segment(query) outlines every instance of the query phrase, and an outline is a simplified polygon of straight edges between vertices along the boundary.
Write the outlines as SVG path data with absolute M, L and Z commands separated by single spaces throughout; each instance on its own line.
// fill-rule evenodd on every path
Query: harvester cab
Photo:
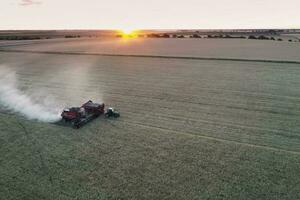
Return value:
M 109 107 L 105 113 L 105 117 L 109 118 L 112 117 L 116 118 L 120 117 L 119 111 L 118 113 L 114 108 L 110 107 Z

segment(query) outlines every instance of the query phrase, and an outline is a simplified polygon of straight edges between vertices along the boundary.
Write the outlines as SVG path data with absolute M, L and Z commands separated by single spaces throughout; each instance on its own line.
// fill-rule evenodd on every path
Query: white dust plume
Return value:
M 37 104 L 31 99 L 30 95 L 26 95 L 24 92 L 20 91 L 17 87 L 17 81 L 15 72 L 4 67 L 0 65 L 0 107 L 22 115 L 27 118 L 31 120 L 36 120 L 44 122 L 55 122 L 61 119 L 60 115 L 56 111 L 55 109 L 50 109 L 45 105 L 41 104 Z

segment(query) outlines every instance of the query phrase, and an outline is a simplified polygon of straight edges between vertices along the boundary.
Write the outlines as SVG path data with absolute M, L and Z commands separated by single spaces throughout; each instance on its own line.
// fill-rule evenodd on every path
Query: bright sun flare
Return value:
M 134 30 L 132 29 L 122 29 L 122 31 L 124 34 L 128 34 L 128 35 L 134 32 Z
M 138 35 L 138 31 L 133 29 L 123 29 L 119 30 L 120 35 L 124 38 L 136 38 Z

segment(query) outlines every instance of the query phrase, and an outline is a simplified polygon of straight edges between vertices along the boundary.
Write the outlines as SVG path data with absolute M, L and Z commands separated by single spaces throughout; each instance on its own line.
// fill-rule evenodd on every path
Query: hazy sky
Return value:
M 268 28 L 300 28 L 300 0 L 283 0 L 279 1 L 271 0 L 1 0 L 0 9 L 0 29 L 87 29 L 157 29 L 200 28 Z

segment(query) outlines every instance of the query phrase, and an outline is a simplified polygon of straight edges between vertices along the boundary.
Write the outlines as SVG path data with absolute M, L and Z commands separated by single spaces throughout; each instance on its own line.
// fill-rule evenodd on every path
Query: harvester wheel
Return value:
M 118 113 L 114 113 L 113 117 L 114 116 L 116 118 L 120 117 L 120 114 Z
M 78 125 L 77 123 L 74 127 L 75 129 L 79 129 L 80 127 L 79 123 Z

